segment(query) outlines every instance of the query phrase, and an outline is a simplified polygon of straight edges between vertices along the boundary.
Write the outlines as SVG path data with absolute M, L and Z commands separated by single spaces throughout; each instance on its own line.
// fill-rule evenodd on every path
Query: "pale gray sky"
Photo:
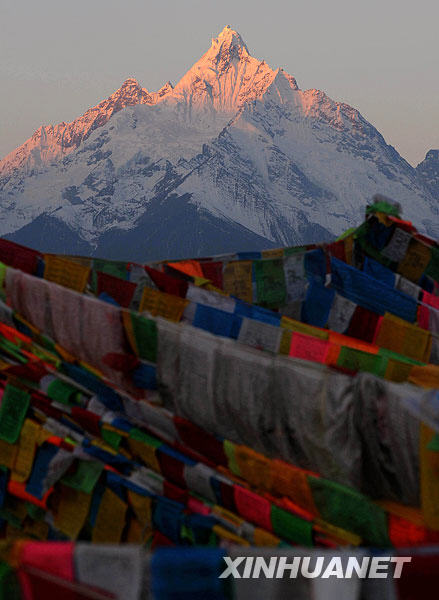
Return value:
M 227 23 L 239 31 L 253 56 L 264 60 L 274 68 L 280 66 L 294 76 L 302 89 L 320 88 L 335 100 L 347 102 L 359 110 L 409 162 L 416 165 L 430 148 L 439 148 L 439 55 L 438 46 L 439 2 L 435 0 L 314 0 L 310 2 L 289 0 L 0 0 L 0 158 L 24 142 L 40 125 L 72 120 L 109 95 L 129 76 L 135 76 L 143 86 L 153 92 L 169 79 L 175 83 L 208 48 L 212 39 Z

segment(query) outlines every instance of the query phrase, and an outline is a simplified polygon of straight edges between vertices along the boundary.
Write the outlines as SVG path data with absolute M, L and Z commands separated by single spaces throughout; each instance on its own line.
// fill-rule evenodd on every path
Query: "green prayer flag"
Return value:
M 137 348 L 138 356 L 141 358 L 155 363 L 157 359 L 157 346 L 158 342 L 157 327 L 156 323 L 152 320 L 135 313 L 131 311 L 131 321 Z
M 134 428 L 129 432 L 129 437 L 134 440 L 144 443 L 155 448 L 160 448 L 163 444 L 163 442 L 136 428 Z
M 55 354 L 57 354 L 56 346 L 55 342 L 51 338 L 44 334 L 40 334 L 39 339 L 39 341 L 44 348 L 49 351 Z
M 390 358 L 397 361 L 412 365 L 423 365 L 427 364 L 415 359 L 410 358 L 388 349 L 380 347 L 378 353 L 378 355 L 385 357 L 388 359 Z
M 10 384 L 7 384 L 4 392 L 0 409 L 0 438 L 12 444 L 18 440 L 29 405 L 30 401 L 30 395 L 25 391 Z
M 380 507 L 355 490 L 323 478 L 308 476 L 308 479 L 312 493 L 314 502 L 323 520 L 360 536 L 364 544 L 381 547 L 387 547 L 391 545 L 388 533 L 387 517 L 385 511 Z
M 431 257 L 426 269 L 425 274 L 431 277 L 436 281 L 439 282 L 439 249 L 431 246 Z
M 400 212 L 397 207 L 384 200 L 379 200 L 381 201 L 376 201 L 372 204 L 366 207 L 366 214 L 374 213 L 379 212 L 400 218 Z
M 303 546 L 313 546 L 312 523 L 284 510 L 272 503 L 271 510 L 271 521 L 274 533 L 278 536 Z
M 28 361 L 27 357 L 23 356 L 18 345 L 16 345 L 11 341 L 3 337 L 0 337 L 0 348 L 5 352 L 15 359 L 19 362 L 23 364 L 27 363 Z
M 5 264 L 1 262 L 0 263 L 0 289 L 3 289 L 6 276 L 6 272 L 7 268 Z
M 95 461 L 80 461 L 78 466 L 76 472 L 67 475 L 62 478 L 62 483 L 79 491 L 91 494 L 103 470 L 104 466 L 102 463 Z
M 101 434 L 104 441 L 108 443 L 113 449 L 117 450 L 120 444 L 122 437 L 121 435 L 114 431 L 107 429 L 103 427 L 101 430 Z
M 437 433 L 436 432 L 428 444 L 427 447 L 428 450 L 439 452 L 439 434 Z
M 286 293 L 285 276 L 282 259 L 271 259 L 267 260 L 260 260 L 254 261 L 253 265 L 256 284 L 257 296 L 257 303 L 270 308 L 277 308 L 284 305 L 286 301 Z
M 48 397 L 60 403 L 68 405 L 76 404 L 75 401 L 79 393 L 77 389 L 73 386 L 59 379 L 56 379 L 49 384 L 46 392 Z
M 228 467 L 234 474 L 239 475 L 241 474 L 238 463 L 237 464 L 235 453 L 235 444 L 227 440 L 223 440 L 223 448 L 226 455 L 228 459 Z
M 387 365 L 388 357 L 378 354 L 372 354 L 355 349 L 346 346 L 342 346 L 337 361 L 337 365 L 353 371 L 368 372 L 383 377 L 385 373 Z
M 115 261 L 108 261 L 104 259 L 93 259 L 93 268 L 91 278 L 91 287 L 92 291 L 96 293 L 97 289 L 97 271 L 108 274 L 123 280 L 127 280 L 128 276 L 127 264 L 125 262 Z

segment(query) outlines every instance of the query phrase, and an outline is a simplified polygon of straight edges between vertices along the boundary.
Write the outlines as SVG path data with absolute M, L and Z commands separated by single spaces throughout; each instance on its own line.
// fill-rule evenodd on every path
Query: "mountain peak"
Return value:
M 134 85 L 140 87 L 140 86 L 137 80 L 133 77 L 128 77 L 124 82 L 121 87 L 123 88 L 124 87 L 132 86 Z
M 238 50 L 245 51 L 246 54 L 249 54 L 248 49 L 242 37 L 236 30 L 232 29 L 230 25 L 227 25 L 218 35 L 217 37 L 212 39 L 212 48 L 218 49 L 222 46 L 229 48 L 234 48 Z
M 161 98 L 173 92 L 174 87 L 170 81 L 169 81 L 161 87 L 156 94 L 158 98 Z
M 234 59 L 238 61 L 250 56 L 247 46 L 239 33 L 228 25 L 219 33 L 217 37 L 212 39 L 211 46 L 204 58 L 208 60 L 217 68 L 221 70 L 228 68 Z

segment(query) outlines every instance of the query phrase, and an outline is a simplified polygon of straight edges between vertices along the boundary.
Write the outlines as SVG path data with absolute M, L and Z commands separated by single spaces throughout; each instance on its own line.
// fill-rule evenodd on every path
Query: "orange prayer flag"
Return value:
M 199 262 L 194 260 L 183 260 L 185 261 L 172 262 L 168 262 L 167 265 L 190 276 L 195 277 L 204 278 L 204 275 L 201 266 Z
M 341 346 L 339 344 L 331 343 L 330 342 L 328 352 L 325 359 L 325 364 L 330 365 L 328 366 L 333 366 L 337 365 L 338 358 L 341 350 Z
M 271 460 L 247 447 L 239 445 L 235 447 L 235 457 L 241 477 L 257 489 L 260 489 L 269 491 L 272 487 L 272 469 Z
M 344 346 L 372 354 L 377 354 L 379 351 L 379 347 L 373 344 L 348 336 L 333 331 L 329 331 L 329 341 L 332 343 L 339 344 L 340 346 Z
M 53 487 L 46 492 L 41 500 L 26 492 L 25 488 L 26 484 L 11 480 L 8 481 L 7 487 L 7 491 L 12 495 L 23 500 L 31 503 L 47 511 L 47 501 L 49 497 L 53 491 Z
M 439 388 L 439 366 L 430 364 L 423 366 L 419 365 L 415 365 L 411 367 L 410 374 L 408 380 L 409 382 L 424 388 Z
M 308 480 L 308 472 L 305 470 L 276 459 L 272 461 L 273 475 L 272 490 L 276 495 L 288 497 L 296 504 L 316 516 L 319 516 L 319 512 L 315 505 L 311 489 Z

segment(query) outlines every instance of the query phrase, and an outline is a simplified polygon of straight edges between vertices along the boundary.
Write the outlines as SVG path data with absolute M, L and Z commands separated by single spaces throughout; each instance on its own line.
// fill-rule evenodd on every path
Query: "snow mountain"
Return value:
M 332 100 L 323 92 L 315 89 L 301 91 L 294 77 L 251 56 L 240 34 L 227 25 L 208 49 L 173 88 L 170 81 L 157 92 L 146 91 L 134 78 L 127 79 L 116 93 L 72 122 L 40 127 L 31 138 L 0 162 L 0 235 L 43 251 L 86 254 L 136 260 L 204 255 L 239 250 L 255 250 L 326 240 L 361 221 L 366 203 L 378 192 L 400 201 L 407 219 L 421 220 L 424 231 L 438 238 L 439 229 L 437 185 L 423 169 L 411 167 L 354 108 Z
M 416 168 L 416 170 L 433 197 L 437 201 L 439 201 L 439 149 L 433 149 L 428 151 L 425 158 Z

